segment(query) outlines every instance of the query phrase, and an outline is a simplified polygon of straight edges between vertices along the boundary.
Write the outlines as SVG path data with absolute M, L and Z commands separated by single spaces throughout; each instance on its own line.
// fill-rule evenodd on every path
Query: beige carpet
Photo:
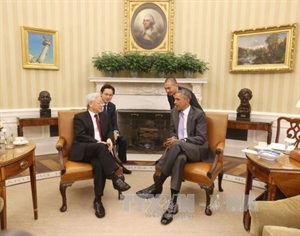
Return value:
M 58 189 L 59 183 L 59 177 L 40 180 L 37 183 L 38 197 L 39 219 L 34 221 L 33 215 L 30 185 L 25 183 L 7 187 L 8 229 L 16 229 L 28 232 L 35 236 L 41 235 L 46 236 L 58 235 L 62 236 L 91 235 L 231 235 L 249 235 L 244 229 L 242 225 L 244 184 L 223 180 L 224 192 L 220 193 L 216 187 L 212 201 L 213 214 L 209 217 L 204 214 L 205 192 L 194 183 L 184 182 L 181 193 L 185 196 L 180 201 L 179 212 L 174 218 L 173 222 L 167 226 L 161 225 L 160 218 L 165 209 L 169 196 L 169 178 L 165 184 L 162 196 L 157 199 L 142 200 L 136 197 L 135 192 L 152 184 L 152 172 L 134 171 L 132 175 L 126 175 L 126 181 L 133 187 L 124 194 L 126 198 L 122 201 L 117 200 L 117 191 L 113 189 L 111 181 L 107 181 L 103 201 L 106 212 L 106 216 L 102 219 L 96 218 L 92 205 L 93 199 L 93 187 L 92 180 L 78 182 L 67 189 L 68 210 L 62 214 L 59 210 L 61 203 L 61 197 Z M 254 187 L 250 197 L 253 199 L 262 192 L 262 189 Z

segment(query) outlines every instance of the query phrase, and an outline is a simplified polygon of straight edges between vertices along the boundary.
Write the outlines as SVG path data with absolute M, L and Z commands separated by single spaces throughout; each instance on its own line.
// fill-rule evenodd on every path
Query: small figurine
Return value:
M 240 104 L 237 109 L 237 120 L 250 120 L 251 106 L 249 102 L 250 99 L 251 101 L 252 96 L 252 92 L 251 90 L 247 88 L 242 88 L 238 94 L 239 99 L 240 97 Z
M 40 101 L 40 117 L 51 117 L 51 109 L 49 109 L 50 105 L 51 97 L 49 92 L 47 91 L 41 91 L 39 94 L 38 100 Z

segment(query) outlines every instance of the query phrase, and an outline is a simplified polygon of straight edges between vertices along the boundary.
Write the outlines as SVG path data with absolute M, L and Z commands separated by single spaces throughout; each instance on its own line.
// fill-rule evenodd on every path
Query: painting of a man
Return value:
M 167 22 L 166 17 L 163 11 L 154 4 L 143 4 L 147 6 L 143 6 L 137 9 L 132 19 L 131 30 L 132 36 L 136 44 L 140 47 L 144 49 L 150 50 L 155 48 L 159 46 L 163 41 L 165 37 L 167 30 Z

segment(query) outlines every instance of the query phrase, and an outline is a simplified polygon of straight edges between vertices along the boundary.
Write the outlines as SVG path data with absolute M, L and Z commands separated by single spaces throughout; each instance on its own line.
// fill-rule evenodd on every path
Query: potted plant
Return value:
M 146 72 L 146 73 L 150 71 L 152 65 L 150 56 L 148 54 L 144 54 L 139 51 L 133 51 L 129 52 L 124 55 L 124 59 L 125 69 L 130 71 L 131 78 L 132 77 L 138 77 L 138 72 L 143 71 L 141 72 Z
M 151 71 L 158 74 L 159 77 L 167 77 L 167 74 L 176 73 L 177 71 L 177 59 L 174 53 L 170 52 L 163 53 L 157 52 L 156 52 L 151 55 L 152 59 L 152 64 Z
M 101 71 L 105 71 L 105 75 L 108 77 L 112 77 L 115 71 L 119 71 L 124 70 L 124 58 L 122 54 L 120 53 L 106 52 L 102 52 L 100 56 L 99 54 L 93 57 L 92 58 L 92 62 L 94 66 L 95 67 L 99 70 Z
M 206 70 L 210 69 L 207 67 L 208 63 L 198 59 L 196 54 L 193 54 L 189 52 L 185 52 L 185 53 L 178 55 L 177 60 L 177 70 L 181 72 L 183 72 L 183 76 L 186 78 L 188 77 L 192 77 L 192 74 L 197 72 L 201 74 L 203 74 Z

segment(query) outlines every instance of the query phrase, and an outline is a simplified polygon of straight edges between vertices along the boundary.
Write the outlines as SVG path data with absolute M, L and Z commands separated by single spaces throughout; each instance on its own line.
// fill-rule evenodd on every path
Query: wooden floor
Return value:
M 226 174 L 243 177 L 246 177 L 246 159 L 233 157 L 229 157 L 225 156 L 224 159 L 223 165 L 224 173 Z M 54 171 L 58 171 L 60 170 L 60 166 L 58 156 L 57 154 L 50 154 L 52 155 L 37 156 L 36 159 L 36 169 L 37 173 L 42 173 Z M 128 161 L 127 165 L 154 165 L 154 162 L 136 162 Z M 29 172 L 24 171 L 21 175 L 27 175 Z

